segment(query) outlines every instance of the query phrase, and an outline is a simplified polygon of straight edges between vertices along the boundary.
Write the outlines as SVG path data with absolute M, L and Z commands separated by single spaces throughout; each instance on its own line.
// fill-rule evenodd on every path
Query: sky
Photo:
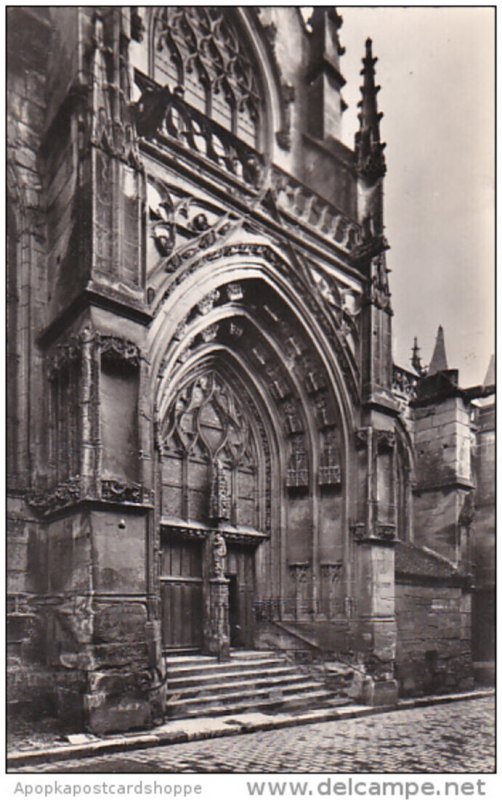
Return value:
M 413 337 L 417 335 L 424 363 L 430 363 L 438 326 L 443 324 L 449 367 L 460 369 L 460 383 L 465 387 L 483 382 L 494 347 L 495 266 L 494 254 L 494 14 L 491 8 L 471 7 L 336 7 L 344 19 L 339 38 L 346 51 L 340 66 L 347 83 L 342 93 L 349 107 L 344 116 L 343 140 L 352 148 L 357 122 L 361 62 L 366 37 L 372 37 L 380 92 L 378 96 L 379 110 L 385 113 L 381 123 L 382 140 L 386 142 L 385 214 L 386 232 L 391 248 L 387 255 L 393 299 L 394 358 L 397 364 L 408 366 Z

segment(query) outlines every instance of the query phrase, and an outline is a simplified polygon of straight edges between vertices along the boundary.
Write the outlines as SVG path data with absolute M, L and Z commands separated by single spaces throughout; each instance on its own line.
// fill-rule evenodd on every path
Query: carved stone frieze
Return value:
M 114 502 L 142 504 L 152 502 L 151 492 L 140 484 L 113 479 L 103 479 L 101 482 L 101 499 L 107 501 Z
M 90 328 L 85 328 L 81 333 L 70 336 L 68 341 L 57 345 L 56 351 L 49 360 L 48 373 L 51 380 L 55 378 L 58 372 L 67 365 L 81 359 L 82 349 L 85 344 L 95 345 L 104 361 L 119 363 L 126 363 L 137 368 L 140 363 L 141 355 L 139 347 L 133 342 L 118 336 L 101 333 Z
M 139 347 L 134 342 L 115 335 L 103 334 L 97 333 L 95 339 L 98 346 L 102 361 L 117 364 L 126 364 L 133 367 L 139 367 L 141 356 Z
M 72 505 L 79 501 L 82 493 L 80 476 L 74 476 L 45 491 L 34 491 L 27 497 L 29 505 L 44 515 L 51 513 Z
M 390 542 L 396 540 L 396 528 L 394 524 L 386 523 L 377 523 L 373 531 L 369 532 L 365 523 L 352 523 L 350 526 L 350 531 L 353 539 L 357 542 Z

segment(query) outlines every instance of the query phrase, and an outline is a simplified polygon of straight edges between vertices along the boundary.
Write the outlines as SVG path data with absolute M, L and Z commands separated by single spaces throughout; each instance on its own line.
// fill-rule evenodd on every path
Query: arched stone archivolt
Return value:
M 329 384 L 336 397 L 336 402 L 341 411 L 344 438 L 348 441 L 351 432 L 356 428 L 354 408 L 359 400 L 359 378 L 349 349 L 336 329 L 336 323 L 313 293 L 311 288 L 295 273 L 295 268 L 273 249 L 265 245 L 244 243 L 240 245 L 230 245 L 193 261 L 176 271 L 166 282 L 162 291 L 164 299 L 157 307 L 156 317 L 151 328 L 149 349 L 153 375 L 158 375 L 161 360 L 165 357 L 165 343 L 173 338 L 179 325 L 185 321 L 196 305 L 224 285 L 257 279 L 267 286 L 272 296 L 278 298 L 284 306 L 295 330 L 302 331 L 310 351 L 315 353 L 329 377 Z

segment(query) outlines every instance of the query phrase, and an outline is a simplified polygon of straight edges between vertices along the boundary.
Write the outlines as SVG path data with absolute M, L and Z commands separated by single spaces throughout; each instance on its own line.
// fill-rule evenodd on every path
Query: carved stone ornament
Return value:
M 210 519 L 217 522 L 222 521 L 228 521 L 230 518 L 230 508 L 231 496 L 228 478 L 226 474 L 222 463 L 220 459 L 216 459 L 213 465 L 213 473 L 211 487 L 209 514 Z
M 371 275 L 368 293 L 369 301 L 377 307 L 383 310 L 391 311 L 391 298 L 388 279 L 387 276 L 388 270 L 386 266 L 384 253 L 381 253 L 372 259 L 371 266 Z
M 354 541 L 358 542 L 367 539 L 367 528 L 365 523 L 352 523 L 350 526 L 350 532 Z
M 106 501 L 115 502 L 141 504 L 147 502 L 151 502 L 151 494 L 142 485 L 135 483 L 127 483 L 119 480 L 111 479 L 105 479 L 101 481 L 101 498 Z
M 341 468 L 339 463 L 338 448 L 334 428 L 325 433 L 323 448 L 321 454 L 321 462 L 319 468 L 319 472 L 318 481 L 320 486 L 336 486 L 341 484 Z
M 206 327 L 201 333 L 201 338 L 202 336 L 203 341 L 207 343 L 216 339 L 218 335 L 219 325 L 216 323 Z
M 393 367 L 392 386 L 392 390 L 397 394 L 404 397 L 408 401 L 416 398 L 416 389 L 418 381 L 418 377 L 409 371 L 395 365 Z
M 139 367 L 140 363 L 140 349 L 134 342 L 117 336 L 105 334 L 97 334 L 96 339 L 100 352 L 102 361 L 117 364 L 126 364 L 133 367 Z
M 360 428 L 355 431 L 355 439 L 356 449 L 360 450 L 367 447 L 370 434 L 370 430 L 367 428 Z
M 391 541 L 395 540 L 396 536 L 396 529 L 395 525 L 391 524 L 377 524 L 375 533 L 377 538 L 386 541 Z
M 240 283 L 231 283 L 226 286 L 226 291 L 229 302 L 237 302 L 243 299 L 244 295 L 243 289 Z
M 356 168 L 358 176 L 363 178 L 372 183 L 385 176 L 386 172 L 386 165 L 384 151 L 386 144 L 377 142 L 370 147 L 369 152 L 362 153 L 359 155 Z
M 198 303 L 197 307 L 200 314 L 205 315 L 213 309 L 214 305 L 219 298 L 220 297 L 220 293 L 218 289 L 214 289 Z
M 374 433 L 376 440 L 377 444 L 378 452 L 385 452 L 389 451 L 393 449 L 395 445 L 395 435 L 394 431 L 386 430 L 375 430 Z
M 80 500 L 81 496 L 81 481 L 80 476 L 74 476 L 45 491 L 39 492 L 35 491 L 28 495 L 27 501 L 31 506 L 44 515 L 48 514 L 74 504 Z
M 293 575 L 296 584 L 305 584 L 307 581 L 310 568 L 310 562 L 295 562 L 289 564 L 289 568 Z
M 305 448 L 304 440 L 302 435 L 297 435 L 293 438 L 292 445 L 292 454 L 289 463 L 287 472 L 286 483 L 287 488 L 308 488 L 309 484 L 309 473 L 306 453 Z
M 96 344 L 103 360 L 118 363 L 125 363 L 138 368 L 140 361 L 140 349 L 135 343 L 121 337 L 97 332 L 88 327 L 79 334 L 73 335 L 66 342 L 58 345 L 55 354 L 51 357 L 48 368 L 49 378 L 54 379 L 58 372 L 71 362 L 81 359 L 82 349 L 85 344 Z
M 57 345 L 55 353 L 50 357 L 48 365 L 48 375 L 50 380 L 54 380 L 57 374 L 71 363 L 75 363 L 81 358 L 82 338 L 78 335 L 71 335 L 67 342 Z

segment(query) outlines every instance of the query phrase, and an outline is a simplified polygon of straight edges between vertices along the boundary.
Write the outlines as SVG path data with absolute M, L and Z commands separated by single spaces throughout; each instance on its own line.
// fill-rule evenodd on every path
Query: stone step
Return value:
M 217 696 L 218 703 L 231 702 L 238 702 L 248 697 L 257 700 L 260 698 L 270 698 L 271 693 L 279 697 L 283 697 L 288 694 L 303 692 L 321 693 L 327 696 L 332 696 L 332 693 L 317 682 L 313 681 L 304 681 L 292 685 L 286 684 L 276 687 L 271 687 L 255 688 L 251 687 L 244 691 L 228 691 L 223 692 Z M 168 694 L 168 701 L 171 696 L 173 705 L 180 704 L 192 707 L 209 703 L 214 702 L 213 694 L 212 690 L 195 697 L 180 698 L 178 693 Z
M 224 675 L 224 680 L 220 683 L 213 680 L 206 682 L 202 684 L 195 681 L 187 684 L 186 680 L 177 681 L 173 680 L 168 683 L 169 694 L 183 697 L 196 696 L 202 693 L 213 695 L 218 695 L 230 691 L 244 690 L 256 688 L 288 686 L 304 682 L 309 678 L 302 673 L 289 673 L 277 676 L 268 676 L 256 675 L 252 677 L 244 679 L 242 673 L 236 673 L 233 680 L 228 680 L 228 675 Z
M 273 651 L 252 651 L 238 650 L 236 651 L 231 651 L 229 660 L 233 662 L 246 663 L 250 661 L 255 663 L 271 659 L 278 660 L 284 660 L 284 656 Z M 167 662 L 180 666 L 190 666 L 191 664 L 208 663 L 229 663 L 227 662 L 219 662 L 217 656 L 199 654 L 197 653 L 178 655 L 167 651 L 165 655 Z
M 218 662 L 217 660 L 188 663 L 180 663 L 167 660 L 167 669 L 168 675 L 174 678 L 192 676 L 216 675 L 239 670 L 247 672 L 252 672 L 264 669 L 275 668 L 287 666 L 287 662 L 283 659 L 277 658 L 271 658 L 259 660 L 248 659 L 241 662 L 233 659 L 226 662 Z
M 253 696 L 236 700 L 232 703 L 222 703 L 218 697 L 218 703 L 213 700 L 203 704 L 191 707 L 186 704 L 175 704 L 168 706 L 167 714 L 169 718 L 229 715 L 243 712 L 250 709 L 264 711 L 268 710 L 272 711 L 294 710 L 308 707 L 309 709 L 330 706 L 345 705 L 348 701 L 337 699 L 327 690 L 314 691 L 293 693 L 284 697 L 275 697 Z
M 187 688 L 194 686 L 199 686 L 214 685 L 221 681 L 227 683 L 229 682 L 254 680 L 258 678 L 281 679 L 287 679 L 301 674 L 304 678 L 306 674 L 290 666 L 273 666 L 262 669 L 246 670 L 237 669 L 207 672 L 197 672 L 193 674 L 182 674 L 169 672 L 168 687 Z
M 167 717 L 172 718 L 225 715 L 258 709 L 265 711 L 291 710 L 306 708 L 317 708 L 346 704 L 348 700 L 339 697 L 324 684 L 322 677 L 311 674 L 286 658 L 285 654 L 272 651 L 240 651 L 232 651 L 229 661 L 219 662 L 216 657 L 190 654 L 174 656 L 167 654 L 168 688 Z

